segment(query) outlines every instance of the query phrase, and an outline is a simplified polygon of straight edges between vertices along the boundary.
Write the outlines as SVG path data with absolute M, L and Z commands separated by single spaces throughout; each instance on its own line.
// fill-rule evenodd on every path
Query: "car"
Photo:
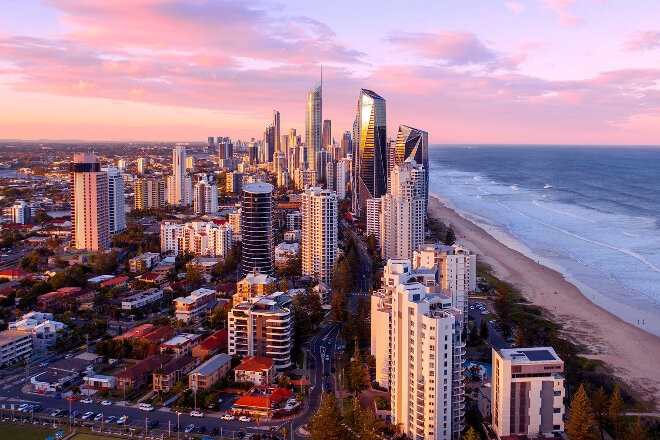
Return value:
M 218 434 L 219 432 L 219 428 L 217 427 L 215 427 L 208 433 L 212 436 L 214 436 Z
M 58 393 L 53 396 L 56 399 L 61 399 L 62 397 L 61 393 Z
M 51 413 L 51 417 L 56 417 L 60 415 L 62 411 L 61 409 L 56 409 Z
M 248 416 L 240 416 L 239 419 L 239 421 L 244 422 L 250 422 L 253 420 Z
M 22 412 L 26 411 L 29 405 L 30 404 L 24 403 L 17 408 L 17 410 Z
M 185 433 L 189 433 L 193 431 L 195 427 L 195 425 L 193 424 L 189 424 L 189 425 L 185 427 L 184 431 Z
M 41 405 L 37 403 L 38 404 L 30 405 L 33 407 L 33 411 L 37 411 L 41 409 Z
M 204 417 L 204 413 L 201 412 L 196 410 L 194 410 L 190 412 L 190 416 L 193 417 L 203 418 Z
M 128 419 L 129 418 L 125 415 L 123 416 L 122 416 L 118 419 L 117 419 L 116 423 L 119 424 L 124 424 Z
M 207 428 L 204 426 L 200 426 L 202 427 L 199 427 L 197 432 L 200 434 L 202 434 L 206 432 Z
M 107 400 L 103 400 L 101 403 L 101 405 L 106 406 L 111 406 L 112 404 L 112 402 Z
M 72 411 L 71 416 L 71 418 L 77 418 L 82 414 L 78 411 Z
M 241 431 L 240 431 L 236 433 L 236 438 L 237 438 L 241 439 L 245 437 L 245 432 Z
M 93 400 L 89 398 L 84 398 L 86 399 L 81 399 L 80 402 L 84 404 L 89 404 L 93 403 Z
M 90 411 L 87 411 L 82 417 L 83 420 L 88 420 L 94 417 L 94 413 Z
M 66 400 L 70 402 L 74 402 L 78 400 L 77 399 L 75 396 L 71 395 L 69 395 Z
M 332 389 L 331 388 L 330 382 L 325 382 L 324 386 L 324 390 L 327 392 L 328 392 Z
M 235 420 L 235 416 L 234 416 L 230 414 L 226 413 L 227 414 L 223 414 L 221 417 L 222 420 L 231 421 Z
M 180 425 L 176 424 L 172 426 L 172 432 L 178 432 L 179 430 L 179 426 Z
M 65 354 L 65 359 L 69 359 L 73 357 L 73 354 L 67 354 L 66 356 Z
M 43 362 L 42 362 L 38 365 L 41 367 L 46 367 L 49 363 L 45 361 Z
M 156 427 L 159 425 L 159 421 L 157 420 L 151 420 L 148 424 L 148 428 L 151 429 L 152 429 Z
M 94 418 L 93 420 L 99 422 L 97 421 L 101 421 L 103 418 L 103 413 L 98 413 Z
M 112 423 L 116 418 L 116 416 L 110 415 L 112 416 L 108 416 L 105 420 L 106 423 Z
M 475 306 L 469 306 L 470 311 L 471 310 L 474 310 L 475 308 Z
M 331 346 L 333 341 L 332 340 L 328 340 L 327 343 L 327 345 Z
M 489 312 L 486 310 L 482 310 L 481 313 L 483 315 L 487 315 Z

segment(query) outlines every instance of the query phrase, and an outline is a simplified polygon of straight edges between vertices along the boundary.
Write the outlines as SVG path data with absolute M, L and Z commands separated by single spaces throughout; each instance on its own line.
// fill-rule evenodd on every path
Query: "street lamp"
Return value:
M 177 412 L 177 440 L 181 439 L 180 438 L 180 433 L 181 429 L 180 422 L 180 417 L 181 413 L 179 412 Z

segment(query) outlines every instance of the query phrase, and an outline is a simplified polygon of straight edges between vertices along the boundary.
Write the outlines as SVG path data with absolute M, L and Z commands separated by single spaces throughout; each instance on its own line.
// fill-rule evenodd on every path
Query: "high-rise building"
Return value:
M 273 125 L 269 125 L 266 129 L 264 133 L 264 139 L 260 149 L 259 160 L 260 163 L 265 163 L 272 162 L 273 155 L 275 150 L 275 129 Z
M 190 178 L 186 173 L 186 166 L 187 158 L 185 145 L 176 145 L 173 151 L 173 173 L 168 179 L 168 201 L 170 204 L 188 206 L 191 204 L 191 188 L 192 184 Z
M 214 214 L 218 212 L 218 187 L 213 183 L 209 183 L 205 180 L 201 180 L 194 186 L 194 201 L 193 205 L 195 214 L 201 215 L 206 214 Z
M 332 163 L 333 157 L 331 152 L 326 149 L 322 149 L 317 151 L 315 159 L 316 163 L 315 169 L 316 171 L 316 178 L 318 182 L 326 182 L 327 166 L 328 163 Z
M 107 174 L 108 178 L 109 223 L 110 234 L 115 234 L 126 229 L 125 203 L 124 192 L 124 174 L 120 169 L 109 165 L 108 167 L 103 169 Z
M 138 173 L 143 174 L 147 171 L 146 170 L 148 163 L 148 159 L 146 158 L 138 158 L 137 161 L 137 169 Z
M 410 158 L 414 159 L 417 164 L 422 165 L 426 171 L 426 175 L 424 188 L 425 196 L 425 211 L 428 206 L 429 163 L 428 150 L 428 132 L 404 125 L 400 125 L 399 128 L 396 141 L 394 164 L 401 163 Z
M 342 200 L 346 198 L 346 181 L 347 177 L 346 163 L 343 161 L 339 161 L 334 164 L 334 185 L 333 189 L 337 194 L 338 200 Z
M 352 152 L 352 145 L 351 132 L 346 130 L 343 134 L 342 139 L 340 144 L 342 153 L 341 156 L 343 159 L 347 155 Z
M 366 230 L 367 236 L 372 236 L 376 238 L 380 245 L 381 239 L 381 216 L 382 202 L 381 198 L 374 198 L 366 200 Z
M 316 165 L 315 160 L 316 156 L 316 152 L 322 148 L 322 88 L 319 84 L 309 92 L 307 98 L 305 134 L 305 144 L 307 148 L 308 164 L 310 169 L 315 170 Z
M 286 151 L 282 148 L 281 139 L 280 112 L 274 109 L 273 113 L 273 117 L 274 139 L 274 152 L 283 152 Z
M 214 136 L 209 136 L 208 138 L 207 151 L 209 154 L 213 154 L 215 151 L 216 150 L 215 145 L 215 140 Z
M 293 317 L 290 306 L 291 298 L 287 295 L 283 295 L 279 292 L 274 294 L 252 298 L 248 301 L 239 303 L 228 312 L 228 354 L 246 356 L 265 356 L 274 360 L 276 370 L 283 371 L 291 366 L 291 351 L 293 344 Z
M 425 208 L 424 189 L 426 172 L 421 165 L 417 165 L 413 159 L 409 159 L 404 162 L 396 165 L 390 174 L 391 191 L 381 197 L 382 206 L 380 212 L 380 235 L 381 255 L 385 261 L 392 258 L 397 259 L 412 259 L 414 251 L 424 242 L 425 214 Z
M 531 348 L 523 348 L 492 350 L 492 426 L 498 438 L 517 438 L 536 437 L 540 432 L 545 438 L 564 431 L 564 422 L 565 408 L 564 404 L 565 392 L 563 372 L 564 364 L 552 347 L 535 347 Z
M 233 246 L 233 230 L 229 223 L 195 221 L 183 224 L 170 222 L 163 222 L 161 225 L 161 253 L 168 254 L 176 256 L 184 252 L 207 257 L 226 257 L 228 250 Z
M 325 119 L 327 120 L 323 120 L 322 135 L 322 142 L 321 147 L 325 149 L 329 149 L 332 145 L 332 139 L 331 120 Z
M 441 288 L 450 290 L 452 294 L 452 305 L 462 311 L 466 320 L 468 315 L 468 294 L 476 290 L 476 269 L 477 263 L 476 254 L 456 245 L 450 246 L 439 244 L 423 244 L 418 247 L 413 254 L 413 266 L 415 270 L 420 269 L 435 270 L 435 281 Z
M 386 151 L 387 147 L 386 126 L 386 100 L 371 90 L 362 89 L 359 97 L 356 121 L 354 125 L 354 142 L 356 146 L 353 153 L 354 164 L 353 171 L 353 209 L 360 216 L 366 207 L 366 200 L 379 197 L 385 193 L 387 188 L 387 162 Z
M 12 206 L 3 209 L 3 219 L 5 222 L 19 224 L 27 224 L 30 222 L 32 209 L 25 201 L 17 200 Z
M 141 209 L 156 208 L 165 206 L 167 201 L 166 196 L 166 184 L 164 180 L 158 179 L 150 178 L 148 179 L 138 179 L 134 184 L 134 205 L 136 209 Z
M 243 185 L 243 198 L 241 208 L 242 263 L 243 276 L 254 273 L 272 274 L 274 270 L 274 240 L 272 218 L 273 198 L 272 200 L 273 185 L 261 182 L 256 182 Z
M 110 245 L 109 210 L 108 191 L 108 173 L 101 171 L 96 155 L 85 153 L 75 154 L 70 170 L 71 216 L 73 221 L 72 244 L 78 249 L 90 250 L 95 251 L 105 249 Z
M 337 193 L 317 187 L 306 188 L 302 195 L 301 209 L 302 217 L 302 274 L 312 277 L 316 281 L 329 284 L 337 257 L 338 213 Z

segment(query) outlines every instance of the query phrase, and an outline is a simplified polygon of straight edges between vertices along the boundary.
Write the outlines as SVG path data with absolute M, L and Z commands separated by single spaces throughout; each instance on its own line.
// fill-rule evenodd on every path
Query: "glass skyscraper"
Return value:
M 273 185 L 261 182 L 256 182 L 243 185 L 243 196 L 241 212 L 242 258 L 242 270 L 243 276 L 255 273 L 272 274 L 274 270 L 274 240 L 272 223 Z
M 404 125 L 400 125 L 396 141 L 395 165 L 401 163 L 410 158 L 415 160 L 418 165 L 422 165 L 425 171 L 424 193 L 425 203 L 425 213 L 428 206 L 429 159 L 428 156 L 428 132 Z
M 309 165 L 309 169 L 315 170 L 316 166 L 315 162 L 316 154 L 322 147 L 322 89 L 319 84 L 309 92 L 307 98 L 305 134 L 305 144 L 307 148 L 307 153 Z
M 361 89 L 358 105 L 356 123 L 353 128 L 355 132 L 353 154 L 354 165 L 353 180 L 353 209 L 359 215 L 365 211 L 367 199 L 377 198 L 386 193 L 387 187 L 387 148 L 386 125 L 386 100 L 371 90 Z

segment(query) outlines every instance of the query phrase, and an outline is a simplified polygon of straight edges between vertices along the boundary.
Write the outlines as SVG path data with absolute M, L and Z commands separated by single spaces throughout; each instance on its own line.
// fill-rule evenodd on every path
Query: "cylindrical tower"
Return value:
M 272 224 L 272 199 L 273 185 L 261 182 L 256 182 L 243 185 L 243 197 L 241 215 L 242 255 L 242 270 L 243 276 L 254 273 L 272 274 L 274 270 L 274 240 Z

